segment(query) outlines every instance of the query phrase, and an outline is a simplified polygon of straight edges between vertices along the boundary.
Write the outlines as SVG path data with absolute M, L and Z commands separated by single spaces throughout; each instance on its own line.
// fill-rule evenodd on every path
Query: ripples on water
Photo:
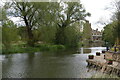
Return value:
M 4 55 L 2 59 L 0 55 L 0 60 L 4 61 L 3 62 L 3 77 L 6 78 L 12 77 L 13 78 L 86 78 L 90 77 L 98 72 L 94 70 L 90 70 L 86 67 L 87 65 L 86 60 L 89 54 L 95 54 L 95 52 L 104 50 L 106 48 L 102 47 L 93 47 L 91 48 L 81 48 L 77 50 L 74 51 L 74 49 L 72 50 L 61 52 L 55 52 L 57 53 L 49 52 L 50 53 L 46 52 L 32 53 L 12 54 L 8 55 Z

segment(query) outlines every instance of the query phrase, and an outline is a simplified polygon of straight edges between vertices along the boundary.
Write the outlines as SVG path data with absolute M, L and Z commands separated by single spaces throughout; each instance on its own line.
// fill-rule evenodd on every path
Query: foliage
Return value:
M 68 27 L 76 22 L 78 22 L 85 19 L 86 16 L 90 16 L 90 14 L 85 12 L 87 11 L 85 10 L 80 2 L 56 2 L 52 3 L 48 2 L 39 3 L 31 2 L 19 2 L 13 1 L 13 2 L 12 6 L 14 10 L 13 11 L 14 16 L 22 18 L 25 24 L 26 28 L 27 35 L 28 37 L 28 41 L 27 41 L 30 46 L 34 45 L 34 41 L 37 41 L 33 39 L 36 37 L 38 37 L 39 32 L 33 30 L 37 29 L 41 29 L 41 32 L 42 40 L 45 40 L 45 42 L 53 42 L 53 39 L 56 44 L 61 44 L 65 45 L 67 41 L 64 40 L 67 38 L 65 34 L 65 28 Z M 56 30 L 55 31 L 54 26 L 56 26 Z M 52 32 L 51 33 L 51 34 L 48 33 Z M 50 28 L 51 26 L 51 30 Z M 44 31 L 44 35 L 43 33 Z M 76 41 L 78 41 L 77 39 Z M 74 44 L 73 45 L 74 47 Z
M 113 46 L 115 42 L 116 38 L 117 35 L 115 34 L 116 30 L 115 32 L 116 22 L 112 22 L 114 23 L 109 24 L 104 27 L 103 36 L 103 40 L 106 42 L 108 42 L 108 46 Z
M 7 14 L 5 9 L 3 8 L 1 8 L 0 11 L 0 21 L 2 21 L 6 19 L 7 19 L 6 13 Z
M 115 46 L 116 44 L 117 46 L 120 45 L 120 0 L 119 0 L 115 2 L 115 6 L 116 10 L 114 14 L 115 19 L 114 20 L 113 22 L 116 21 L 116 25 L 114 29 L 114 32 L 116 40 Z
M 120 2 L 119 0 L 115 2 L 116 12 L 115 10 L 114 16 L 113 14 L 114 19 L 111 23 L 105 26 L 103 34 L 103 39 L 104 41 L 109 43 L 109 44 L 113 46 L 115 43 L 116 46 L 120 45 L 120 4 L 119 6 Z
M 90 14 L 85 11 L 87 10 L 85 10 L 80 2 L 62 2 L 64 1 L 58 2 L 37 2 L 39 3 L 33 2 L 28 2 L 26 1 L 22 2 L 18 2 L 15 0 L 11 1 L 13 2 L 8 3 L 6 2 L 5 6 L 7 11 L 5 12 L 6 14 L 6 18 L 2 27 L 3 29 L 3 38 L 4 50 L 6 53 L 5 49 L 10 50 L 8 51 L 12 53 L 15 52 L 19 52 L 17 51 L 21 50 L 21 52 L 31 51 L 33 48 L 33 51 L 45 50 L 56 51 L 60 49 L 65 49 L 65 46 L 70 47 L 77 47 L 80 42 L 81 33 L 80 32 L 80 26 L 75 24 L 78 23 L 82 20 L 82 21 L 86 19 L 85 18 L 86 16 L 90 16 Z M 8 16 L 13 17 L 19 17 L 22 21 L 23 19 L 23 25 L 17 26 L 11 21 L 7 19 Z M 23 48 L 19 46 L 17 47 L 11 46 L 14 42 L 18 40 L 22 42 L 26 42 L 24 43 L 29 45 L 27 46 L 25 45 L 26 48 Z M 39 49 L 36 45 L 37 43 L 41 43 L 41 45 L 39 45 Z M 16 44 L 18 43 L 20 42 L 16 42 Z M 11 50 L 10 48 L 11 47 Z
M 0 25 L 0 54 L 2 51 L 2 27 Z
M 53 51 L 64 50 L 65 48 L 65 46 L 64 45 L 60 45 L 48 44 L 39 44 L 35 46 L 38 47 L 39 47 L 41 51 Z
M 67 3 L 62 3 L 68 7 L 63 6 L 62 5 L 60 10 L 57 11 L 59 11 L 57 23 L 58 26 L 55 40 L 56 44 L 64 44 L 62 45 L 66 44 L 65 38 L 66 40 L 65 32 L 65 28 L 70 26 L 72 24 L 79 21 L 84 20 L 85 20 L 86 15 L 87 16 L 91 16 L 90 15 L 88 12 L 87 14 L 81 3 L 79 2 L 65 2 Z
M 34 42 L 33 38 L 34 34 L 33 36 L 33 30 L 37 27 L 39 26 L 37 26 L 41 21 L 39 20 L 45 19 L 41 17 L 43 16 L 41 16 L 44 12 L 42 11 L 45 11 L 46 5 L 47 7 L 46 3 L 42 3 L 30 2 L 18 2 L 14 0 L 11 5 L 12 11 L 11 10 L 11 15 L 14 15 L 15 17 L 19 17 L 24 21 L 26 29 L 27 35 L 28 37 L 27 42 L 29 46 L 34 46 Z M 12 10 L 13 9 L 15 10 Z
M 115 51 L 115 48 L 112 48 L 109 50 L 114 51 Z M 119 51 L 118 47 L 117 49 L 116 47 L 116 51 Z
M 80 37 L 81 35 L 79 26 L 71 25 L 73 26 L 66 27 L 65 30 L 65 37 L 66 35 L 65 41 L 65 45 L 69 47 L 78 47 L 80 45 L 78 45 L 80 41 Z
M 14 41 L 17 41 L 18 40 L 17 29 L 15 24 L 10 20 L 7 20 L 9 21 L 5 21 L 7 22 L 3 24 L 2 27 L 2 43 L 3 43 L 6 50 L 7 50 L 11 47 L 11 43 Z
M 3 54 L 12 53 L 31 53 L 43 51 L 52 51 L 52 52 L 56 51 L 60 51 L 65 50 L 65 46 L 64 45 L 60 45 L 46 44 L 37 44 L 33 47 L 28 46 L 25 44 L 18 44 L 14 45 L 11 45 L 13 46 L 6 51 L 6 50 L 4 47 L 2 51 Z
M 40 40 L 46 43 L 54 43 L 56 31 L 56 27 L 54 26 L 43 26 L 45 27 L 41 27 L 39 30 L 39 31 L 41 34 L 41 39 Z
M 83 44 L 85 44 L 85 46 L 91 45 L 90 44 L 90 43 L 92 40 L 92 31 L 91 24 L 88 22 L 90 21 L 86 21 L 84 24 L 83 31 L 83 37 L 82 35 L 83 40 Z
M 27 32 L 25 27 L 24 26 L 20 26 L 17 28 L 18 32 L 19 37 L 20 35 L 20 40 L 23 41 L 27 41 L 28 38 L 26 37 L 28 37 L 26 32 Z

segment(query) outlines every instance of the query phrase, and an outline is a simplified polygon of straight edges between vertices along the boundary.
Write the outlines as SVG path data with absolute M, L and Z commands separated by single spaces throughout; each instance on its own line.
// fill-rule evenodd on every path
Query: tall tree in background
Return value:
M 92 32 L 91 23 L 90 25 L 89 21 L 87 21 L 84 23 L 83 32 L 83 42 L 85 46 L 89 46 L 91 41 L 92 41 Z
M 103 33 L 103 40 L 104 40 L 110 43 L 110 45 L 113 45 L 114 42 L 115 46 L 116 46 L 120 45 L 120 0 L 115 0 L 114 4 L 115 10 L 115 12 L 112 17 L 112 22 L 106 25 L 105 25 Z
M 115 44 L 116 38 L 116 34 L 115 29 L 117 24 L 116 20 L 115 22 L 113 22 L 105 26 L 104 29 L 102 38 L 105 42 L 109 43 L 105 45 L 112 46 Z
M 39 33 L 40 31 L 41 39 L 38 40 L 41 40 L 46 43 L 46 42 L 49 43 L 54 43 L 55 39 L 56 29 L 57 24 L 56 24 L 58 20 L 58 16 L 60 9 L 60 3 L 56 2 L 42 2 L 42 5 L 44 5 L 44 10 L 42 10 L 42 14 L 40 14 L 38 15 L 43 17 L 42 18 L 40 22 L 37 24 L 41 27 L 38 28 Z
M 85 20 L 86 15 L 87 16 L 91 16 L 90 15 L 88 12 L 87 14 L 81 3 L 79 2 L 66 2 L 62 4 L 62 2 L 61 5 L 62 5 L 60 11 L 58 15 L 58 22 L 57 23 L 58 27 L 56 35 L 56 39 L 55 40 L 56 44 L 63 44 L 63 46 L 66 42 L 66 41 L 65 38 L 66 40 L 65 32 L 64 31 L 66 27 L 68 27 L 74 23 L 80 21 L 81 20 Z
M 116 45 L 120 45 L 120 0 L 119 0 L 115 3 L 116 7 L 116 11 L 115 15 L 116 15 L 117 24 L 115 28 L 115 31 L 117 39 Z

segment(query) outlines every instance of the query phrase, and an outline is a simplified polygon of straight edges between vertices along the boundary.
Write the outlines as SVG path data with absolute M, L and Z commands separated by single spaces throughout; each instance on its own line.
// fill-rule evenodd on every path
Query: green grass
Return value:
M 2 54 L 6 54 L 15 53 L 31 53 L 43 51 L 58 51 L 65 50 L 65 46 L 64 45 L 60 45 L 46 44 L 37 44 L 33 47 L 30 47 L 24 44 L 20 44 L 18 45 L 12 45 L 10 49 L 5 50 L 4 47 L 2 50 Z
M 56 45 L 46 44 L 42 44 L 40 45 L 36 45 L 36 47 L 39 47 L 41 51 L 53 51 L 64 50 L 65 48 L 65 46 L 63 45 Z

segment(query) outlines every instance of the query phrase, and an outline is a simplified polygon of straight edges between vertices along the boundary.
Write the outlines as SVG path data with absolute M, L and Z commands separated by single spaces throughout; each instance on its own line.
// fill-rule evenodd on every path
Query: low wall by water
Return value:
M 112 52 L 107 52 L 104 54 L 100 53 L 102 54 L 99 56 L 94 56 L 94 59 L 90 59 L 86 60 L 88 63 L 88 67 L 89 67 L 93 68 L 97 70 L 101 70 L 103 73 L 114 74 L 118 76 L 119 78 L 120 76 L 120 53 L 116 52 L 118 53 Z M 112 64 L 108 64 L 108 60 L 111 59 L 113 60 L 113 63 Z M 105 54 L 105 59 L 104 57 Z
M 105 53 L 105 59 L 111 59 L 117 62 L 120 62 L 120 52 L 111 52 L 109 51 Z
M 99 70 L 104 73 L 118 75 L 116 76 L 120 77 L 120 71 L 119 67 L 115 67 L 111 65 L 109 65 L 102 63 L 102 64 L 99 62 L 88 60 L 87 59 L 88 64 L 87 67 L 97 69 L 95 70 Z M 100 64 L 100 65 L 99 66 L 99 64 Z

